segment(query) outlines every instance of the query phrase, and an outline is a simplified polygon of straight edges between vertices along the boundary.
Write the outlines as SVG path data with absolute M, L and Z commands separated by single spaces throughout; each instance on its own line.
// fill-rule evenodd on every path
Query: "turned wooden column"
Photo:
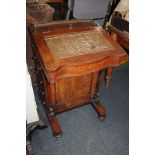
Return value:
M 104 78 L 103 74 L 103 70 L 102 70 L 100 71 L 99 72 L 97 82 L 96 89 L 93 100 L 92 105 L 93 107 L 96 111 L 100 120 L 103 121 L 104 120 L 106 115 L 106 111 L 103 105 L 101 104 L 100 99 L 100 94 L 102 81 Z
M 105 72 L 105 84 L 107 88 L 108 88 L 110 84 L 110 80 L 112 76 L 112 67 L 110 67 L 106 69 Z

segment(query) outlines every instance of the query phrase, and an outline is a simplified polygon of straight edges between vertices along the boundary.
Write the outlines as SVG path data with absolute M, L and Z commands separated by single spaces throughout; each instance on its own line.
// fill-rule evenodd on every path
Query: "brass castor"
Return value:
M 104 115 L 105 116 L 98 115 L 98 117 L 102 123 L 104 121 L 106 116 Z
M 57 138 L 55 139 L 59 139 L 58 140 L 62 137 L 63 133 L 64 132 L 62 132 L 58 134 L 54 134 L 53 132 L 53 136 Z

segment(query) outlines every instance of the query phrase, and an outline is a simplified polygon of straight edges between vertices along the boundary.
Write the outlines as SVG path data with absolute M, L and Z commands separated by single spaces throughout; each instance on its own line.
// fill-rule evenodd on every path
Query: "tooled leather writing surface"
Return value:
M 59 59 L 76 56 L 85 54 L 90 53 L 102 52 L 106 50 L 112 50 L 113 48 L 111 44 L 96 30 L 90 30 L 92 31 L 87 31 L 78 33 L 74 33 L 68 34 L 48 36 L 44 37 L 47 44 L 52 54 L 55 59 Z

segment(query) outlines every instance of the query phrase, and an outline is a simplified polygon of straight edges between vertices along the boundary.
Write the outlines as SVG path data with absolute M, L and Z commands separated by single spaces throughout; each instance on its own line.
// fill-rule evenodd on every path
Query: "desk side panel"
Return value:
M 62 112 L 66 110 L 72 109 L 72 108 L 80 106 L 86 103 L 93 98 L 96 86 L 98 72 L 94 72 L 94 73 L 87 74 L 79 76 L 74 77 L 70 77 L 62 78 L 57 81 L 55 85 L 56 90 L 56 104 L 54 107 L 54 111 L 60 113 L 58 112 Z M 54 85 L 53 83 L 52 85 Z

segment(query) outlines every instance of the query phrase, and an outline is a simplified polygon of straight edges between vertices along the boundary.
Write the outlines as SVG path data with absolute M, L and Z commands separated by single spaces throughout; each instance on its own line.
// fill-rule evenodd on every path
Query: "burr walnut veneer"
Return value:
M 106 33 L 106 31 L 96 24 L 87 20 L 77 20 L 73 21 L 66 21 L 55 22 L 44 24 L 37 24 L 30 28 L 33 43 L 32 46 L 34 50 L 34 57 L 37 79 L 38 83 L 39 93 L 43 101 L 49 120 L 53 132 L 56 137 L 60 137 L 62 134 L 62 130 L 60 124 L 56 118 L 56 114 L 78 107 L 87 103 L 91 103 L 94 108 L 98 114 L 99 117 L 102 121 L 106 114 L 105 109 L 101 103 L 100 104 L 99 93 L 101 84 L 101 80 L 104 78 L 103 72 L 105 68 L 117 67 L 121 64 L 125 63 L 128 59 L 127 55 L 121 47 L 113 40 L 111 36 Z M 110 71 L 106 74 L 106 79 L 109 80 L 110 78 Z

